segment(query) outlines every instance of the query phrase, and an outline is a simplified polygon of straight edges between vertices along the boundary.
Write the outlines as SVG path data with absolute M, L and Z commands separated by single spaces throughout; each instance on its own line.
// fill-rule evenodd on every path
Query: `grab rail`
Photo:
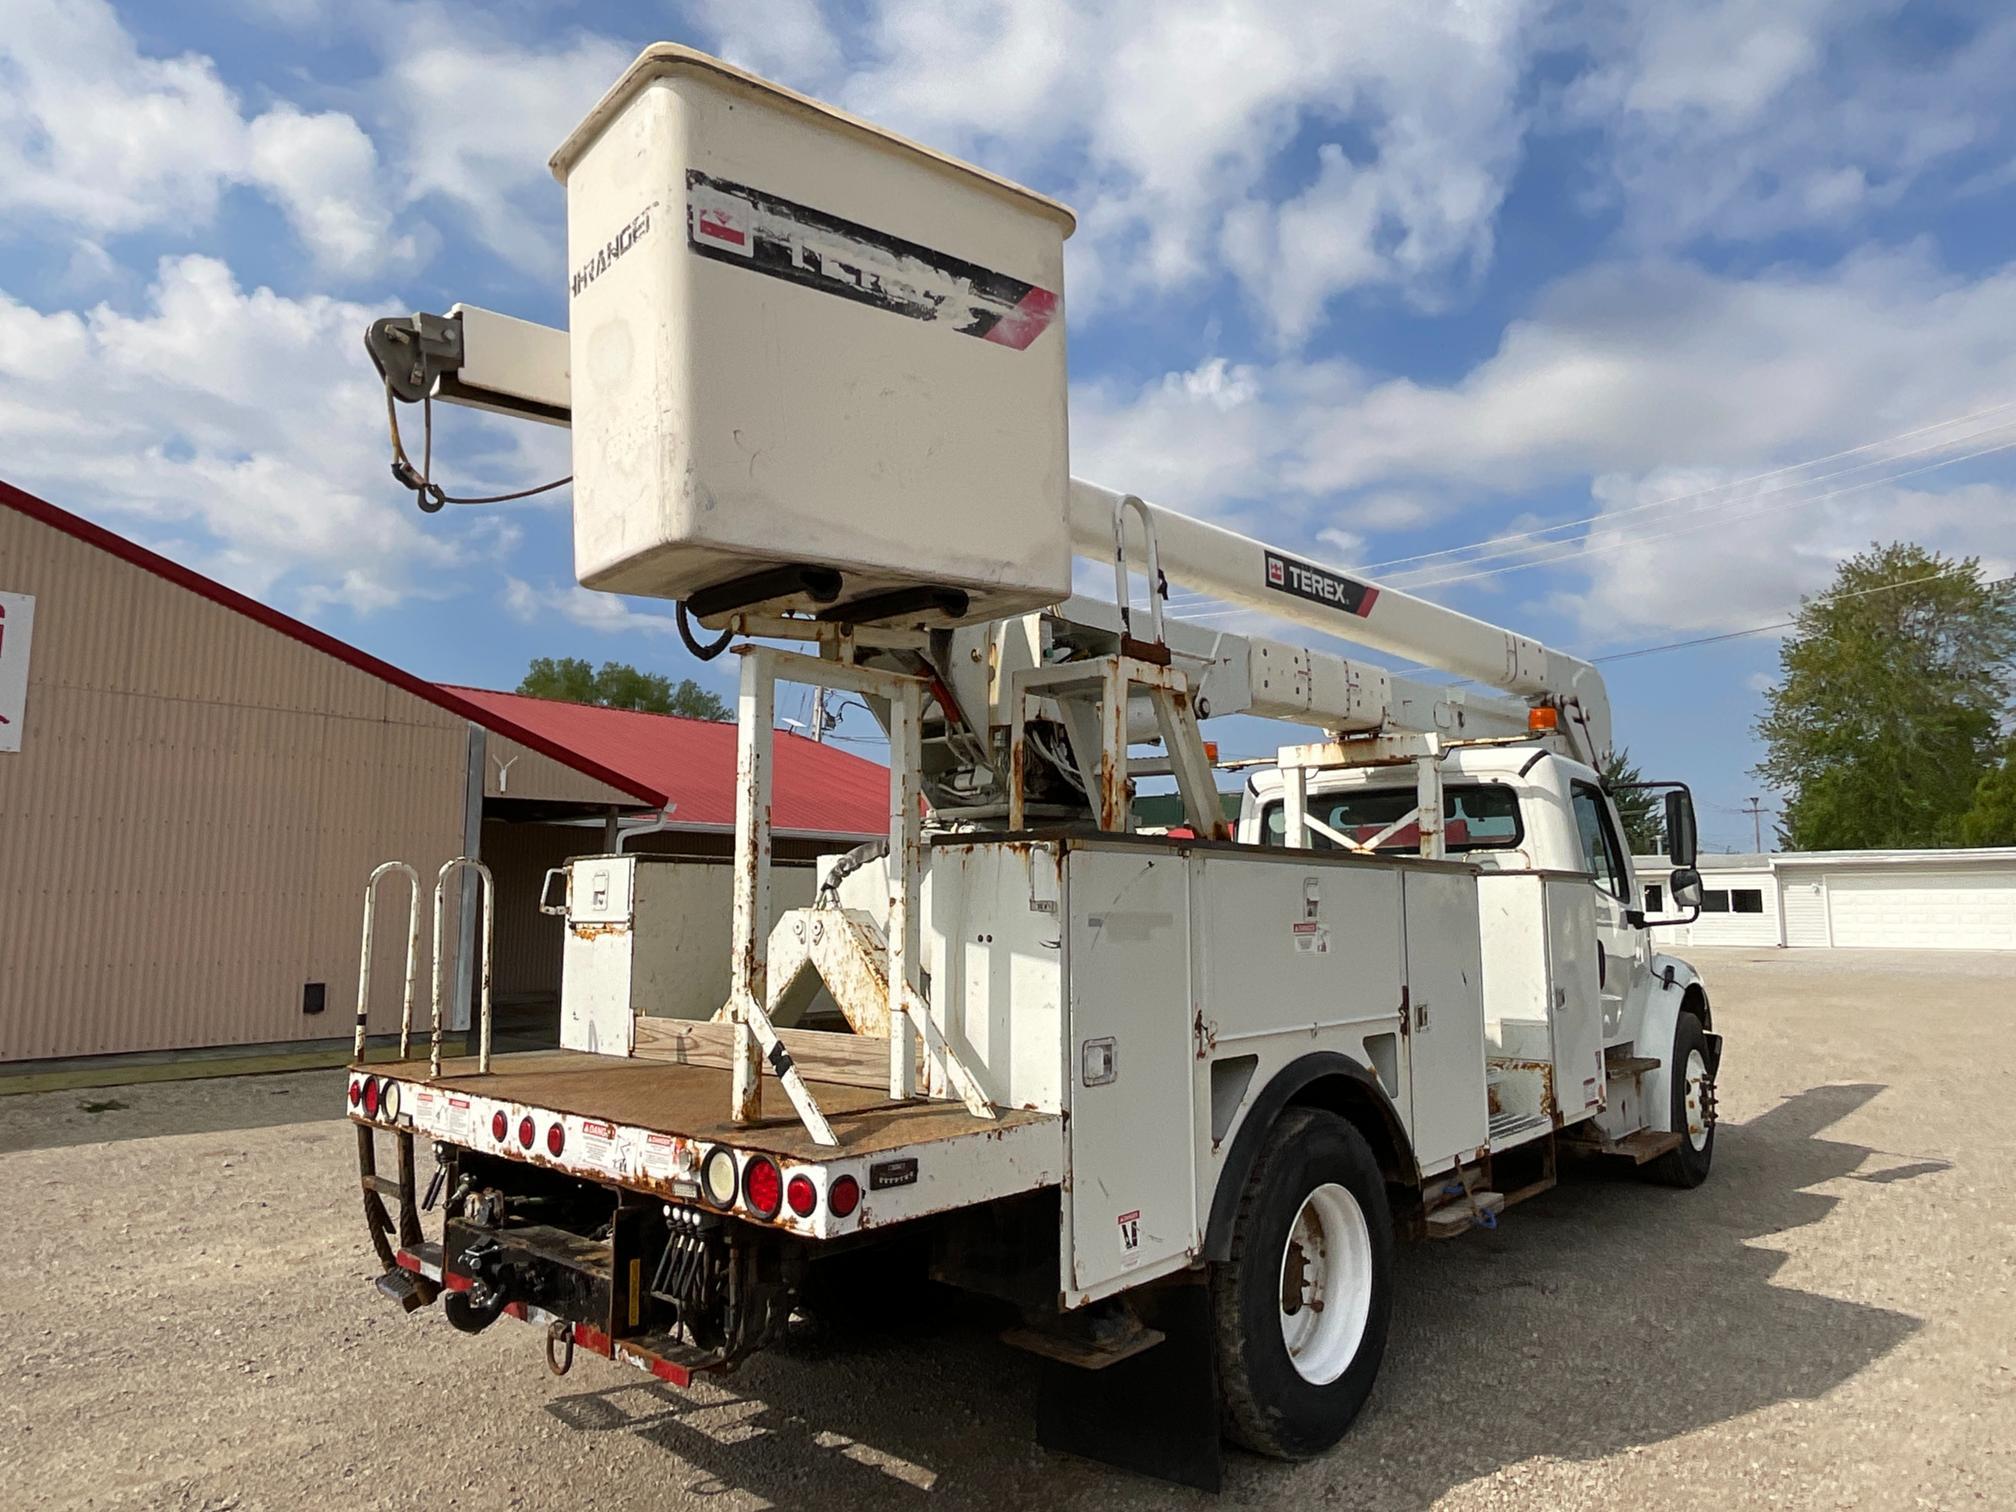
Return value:
M 355 1058 L 361 1060 L 365 1054 L 370 975 L 372 966 L 376 886 L 385 876 L 396 871 L 404 874 L 408 880 L 410 893 L 409 928 L 403 986 L 400 1037 L 400 1057 L 402 1061 L 408 1056 L 420 930 L 420 883 L 417 870 L 405 862 L 395 860 L 382 863 L 370 873 L 365 889 L 354 1047 Z
M 479 1073 L 487 1074 L 490 1068 L 492 1027 L 492 966 L 494 939 L 494 880 L 488 866 L 473 857 L 461 856 L 444 863 L 438 875 L 434 898 L 433 956 L 433 1018 L 430 1051 L 430 1076 L 440 1076 L 443 1005 L 442 969 L 444 962 L 443 935 L 446 887 L 449 876 L 462 867 L 473 868 L 481 879 L 480 894 L 484 920 L 480 976 Z

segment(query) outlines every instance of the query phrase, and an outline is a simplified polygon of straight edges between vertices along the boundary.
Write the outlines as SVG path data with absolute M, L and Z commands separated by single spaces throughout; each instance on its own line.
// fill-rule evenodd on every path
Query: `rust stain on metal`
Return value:
M 575 937 L 584 940 L 592 940 L 604 937 L 629 933 L 629 924 L 622 922 L 580 922 L 569 925 L 571 934 Z

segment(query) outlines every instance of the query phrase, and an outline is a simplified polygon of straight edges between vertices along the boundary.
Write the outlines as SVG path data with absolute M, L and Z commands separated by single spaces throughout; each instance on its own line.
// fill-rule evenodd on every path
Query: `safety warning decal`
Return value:
M 1327 954 L 1329 949 L 1329 930 L 1315 921 L 1301 921 L 1290 925 L 1295 950 L 1300 953 Z
M 1266 584 L 1269 588 L 1314 602 L 1331 606 L 1360 617 L 1369 615 L 1380 591 L 1376 587 L 1348 578 L 1324 568 L 1267 550 L 1264 554 Z
M 1140 1246 L 1140 1228 L 1141 1214 L 1138 1209 L 1118 1215 L 1117 1223 L 1124 1266 L 1132 1265 L 1137 1260 Z
M 868 306 L 1019 351 L 1026 349 L 1059 317 L 1058 294 L 1003 273 L 753 188 L 688 170 L 688 241 L 694 253 Z

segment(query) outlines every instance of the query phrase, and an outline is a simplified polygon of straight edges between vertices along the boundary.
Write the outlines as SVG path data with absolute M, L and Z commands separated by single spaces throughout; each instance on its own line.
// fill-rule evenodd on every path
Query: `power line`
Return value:
M 1594 542 L 1550 556 L 1477 571 L 1390 585 L 1405 591 L 1475 580 L 1564 563 L 1690 533 L 1728 523 L 1712 517 L 1650 534 L 1628 535 L 1612 540 Z M 1958 456 L 1944 458 L 1882 477 L 1816 494 L 1799 495 L 1753 509 L 1750 517 L 1774 510 L 1811 505 L 1909 477 L 2016 448 L 2016 438 Z
M 1397 566 L 1426 561 L 1547 534 L 1647 510 L 1666 508 L 1814 467 L 1970 421 L 2016 407 L 2015 399 L 1980 410 L 1942 420 L 1845 450 L 1738 479 L 1686 494 L 1676 495 L 1529 531 L 1517 532 L 1473 543 L 1360 566 L 1353 570 L 1368 574 Z

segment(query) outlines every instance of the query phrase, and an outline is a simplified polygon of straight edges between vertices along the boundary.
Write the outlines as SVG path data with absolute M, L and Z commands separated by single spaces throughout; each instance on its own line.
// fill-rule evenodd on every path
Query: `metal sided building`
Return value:
M 420 1010 L 425 1015 L 433 877 L 447 859 L 481 854 L 497 873 L 499 982 L 534 1006 L 557 994 L 561 923 L 537 912 L 537 883 L 561 855 L 602 851 L 620 826 L 670 810 L 638 848 L 723 852 L 728 824 L 701 797 L 733 788 L 733 726 L 656 743 L 684 757 L 647 761 L 573 706 L 437 687 L 42 500 L 0 483 L 0 1064 L 132 1052 L 347 1039 L 354 1018 L 363 882 L 375 864 L 395 857 L 416 866 L 424 881 Z M 820 746 L 811 759 L 780 760 L 780 858 L 807 857 L 886 830 L 886 773 L 873 762 Z M 405 887 L 388 884 L 379 905 L 369 1026 L 374 1035 L 396 1031 L 407 920 Z M 466 1024 L 471 951 L 461 950 L 449 1021 Z M 475 930 L 452 887 L 444 920 L 450 944 Z M 705 723 L 623 714 L 659 730 Z M 623 764 L 585 748 L 600 739 Z
M 1974 849 L 1806 852 L 1700 857 L 1704 910 L 1694 924 L 1669 931 L 1675 944 L 1756 946 L 2016 950 L 2016 847 Z M 1636 859 L 1648 911 L 1662 912 L 1670 867 L 1661 857 Z

